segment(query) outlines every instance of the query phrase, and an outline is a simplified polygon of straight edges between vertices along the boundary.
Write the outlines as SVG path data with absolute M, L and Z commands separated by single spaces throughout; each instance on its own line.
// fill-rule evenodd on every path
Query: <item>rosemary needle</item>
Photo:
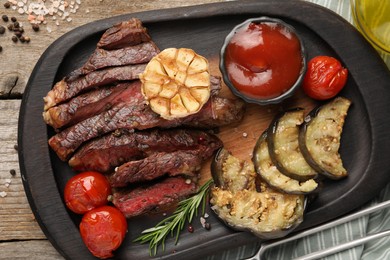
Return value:
M 176 237 L 175 244 L 178 242 L 179 236 L 182 229 L 183 229 L 186 222 L 191 223 L 193 217 L 197 215 L 199 206 L 202 202 L 202 216 L 205 212 L 206 200 L 207 192 L 213 180 L 211 179 L 202 186 L 196 194 L 186 199 L 179 202 L 178 206 L 172 215 L 159 222 L 155 227 L 144 230 L 141 235 L 132 242 L 144 243 L 149 242 L 149 252 L 151 256 L 156 255 L 158 247 L 161 243 L 163 252 L 165 248 L 165 240 L 168 234 L 174 235 L 176 231 Z

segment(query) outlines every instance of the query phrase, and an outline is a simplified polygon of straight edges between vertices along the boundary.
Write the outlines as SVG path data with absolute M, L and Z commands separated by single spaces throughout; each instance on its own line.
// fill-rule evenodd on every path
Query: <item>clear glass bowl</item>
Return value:
M 355 26 L 379 53 L 386 62 L 390 69 L 390 0 L 350 0 L 352 16 L 353 16 Z

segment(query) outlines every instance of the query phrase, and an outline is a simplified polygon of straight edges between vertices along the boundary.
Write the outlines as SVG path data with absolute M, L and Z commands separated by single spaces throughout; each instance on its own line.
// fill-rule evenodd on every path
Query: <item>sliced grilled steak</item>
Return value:
M 156 55 L 161 51 L 158 48 L 154 43 L 150 41 L 133 46 L 125 47 L 121 49 L 113 50 L 106 50 L 98 48 L 95 51 L 81 69 L 81 74 L 86 74 L 93 71 L 107 67 L 128 65 L 133 64 L 147 63 Z
M 46 123 L 57 129 L 66 126 L 73 125 L 87 118 L 98 114 L 110 108 L 123 100 L 123 96 L 129 96 L 129 88 L 136 84 L 140 84 L 140 81 L 132 81 L 109 87 L 102 87 L 85 93 L 75 97 L 65 103 L 50 108 L 46 111 L 43 112 L 43 116 Z M 211 76 L 211 94 L 214 95 L 218 94 L 221 88 L 221 81 L 220 77 Z M 135 98 L 140 96 L 136 94 Z
M 144 71 L 146 64 L 139 64 L 135 65 L 129 65 L 125 66 L 113 67 L 108 68 L 92 72 L 84 76 L 80 77 L 73 81 L 69 82 L 65 79 L 58 82 L 54 85 L 53 89 L 49 91 L 46 97 L 44 97 L 44 109 L 45 111 L 52 107 L 56 105 L 64 102 L 72 98 L 81 93 L 100 86 L 112 84 L 122 81 L 127 81 L 137 79 L 139 74 Z
M 128 162 L 116 168 L 114 173 L 110 174 L 108 177 L 111 187 L 124 187 L 128 185 L 126 184 L 148 181 L 158 178 L 164 175 L 175 176 L 181 174 L 193 177 L 200 168 L 203 161 L 199 153 L 199 149 L 194 151 L 178 151 L 170 153 L 155 153 L 143 159 Z M 209 156 L 211 156 L 210 152 L 212 149 L 208 150 Z
M 131 87 L 139 87 L 140 82 L 138 80 L 128 83 L 124 83 L 108 87 L 97 89 L 83 94 L 71 99 L 70 101 L 51 108 L 44 112 L 43 115 L 45 122 L 56 129 L 75 124 L 85 119 L 100 113 L 106 110 L 120 102 L 126 97 L 132 94 Z
M 178 203 L 181 200 L 196 192 L 196 184 L 192 181 L 188 182 L 186 178 L 179 176 L 174 177 L 169 177 L 157 183 L 148 186 L 136 188 L 132 190 L 120 191 L 114 191 L 113 196 L 113 204 L 128 218 L 134 217 L 151 212 L 159 212 L 159 209 Z
M 214 96 L 212 96 L 199 112 L 190 116 L 173 120 L 166 120 L 161 118 L 158 114 L 154 113 L 146 103 L 134 104 L 135 100 L 118 104 L 109 110 L 80 122 L 70 127 L 55 135 L 49 139 L 49 144 L 61 160 L 67 160 L 72 153 L 83 143 L 91 139 L 112 131 L 117 129 L 140 130 L 156 127 L 168 128 L 180 126 L 186 126 L 206 128 L 212 128 L 238 122 L 242 119 L 244 112 L 244 102 L 237 99 L 232 100 Z M 136 94 L 142 95 L 140 92 Z
M 217 149 L 222 146 L 222 141 L 214 135 L 200 130 L 180 129 L 168 129 L 164 130 L 158 129 L 151 129 L 142 131 L 130 132 L 123 130 L 118 130 L 113 133 L 95 139 L 82 146 L 73 156 L 69 161 L 69 165 L 76 171 L 81 171 L 92 170 L 100 172 L 105 172 L 112 171 L 115 167 L 131 160 L 143 158 L 157 152 L 173 152 L 179 150 L 194 150 Z
M 139 44 L 143 42 L 151 41 L 151 39 L 147 32 L 147 29 L 143 26 L 141 21 L 137 18 L 133 18 L 128 21 L 121 22 L 108 29 L 102 36 L 97 45 L 97 47 L 109 50 L 116 49 Z

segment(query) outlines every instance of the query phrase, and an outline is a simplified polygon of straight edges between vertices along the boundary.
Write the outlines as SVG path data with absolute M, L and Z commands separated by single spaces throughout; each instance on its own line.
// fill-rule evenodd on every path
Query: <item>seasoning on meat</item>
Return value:
M 122 81 L 127 81 L 131 80 L 138 79 L 138 75 L 143 71 L 146 65 L 144 64 L 138 64 L 136 65 L 131 65 L 107 68 L 89 73 L 87 75 L 80 77 L 73 81 L 68 82 L 66 78 L 63 79 L 55 84 L 52 90 L 50 90 L 44 99 L 44 111 L 48 110 L 49 108 L 66 101 L 72 98 L 81 93 L 92 89 L 98 87 L 111 84 Z
M 189 129 L 176 129 L 154 129 L 141 131 L 131 132 L 122 129 L 115 132 L 90 141 L 84 145 L 73 155 L 69 161 L 69 165 L 76 171 L 81 171 L 92 170 L 100 172 L 105 172 L 112 171 L 115 167 L 131 160 L 139 159 L 159 152 L 165 152 L 170 153 L 176 151 L 198 150 L 203 151 L 206 149 L 221 147 L 223 142 L 216 136 L 204 131 Z
M 177 203 L 181 200 L 196 192 L 196 185 L 194 181 L 187 181 L 187 178 L 179 176 L 174 177 L 169 177 L 157 183 L 152 184 L 132 189 L 128 189 L 119 191 L 117 190 L 113 192 L 113 204 L 128 218 L 138 216 L 150 212 L 158 212 L 162 209 L 164 209 Z
M 112 187 L 123 187 L 130 183 L 133 183 L 147 181 L 155 179 L 164 175 L 174 176 L 178 175 L 195 176 L 197 171 L 199 171 L 202 163 L 212 155 L 215 150 L 220 148 L 221 146 L 203 146 L 198 149 L 184 151 L 180 150 L 169 153 L 163 152 L 159 153 L 155 153 L 141 160 L 133 161 L 128 162 L 116 168 L 114 173 L 107 176 Z
M 43 117 L 46 123 L 57 129 L 67 126 L 75 124 L 85 119 L 100 113 L 121 102 L 122 102 L 123 98 L 130 95 L 134 86 L 141 83 L 138 81 L 134 81 L 130 83 L 124 83 L 108 87 L 101 88 L 87 92 L 72 99 L 68 102 L 52 107 L 43 113 Z
M 244 112 L 244 102 L 235 98 L 234 100 L 213 96 L 199 112 L 184 118 L 180 118 L 173 120 L 165 120 L 151 110 L 149 106 L 144 102 L 136 104 L 135 103 L 140 100 L 138 96 L 143 94 L 136 92 L 130 101 L 121 103 L 102 113 L 87 119 L 64 130 L 49 139 L 49 144 L 61 160 L 65 161 L 80 145 L 89 140 L 117 129 L 140 130 L 156 127 L 170 128 L 183 125 L 188 126 L 204 128 L 213 128 L 238 122 L 242 119 Z

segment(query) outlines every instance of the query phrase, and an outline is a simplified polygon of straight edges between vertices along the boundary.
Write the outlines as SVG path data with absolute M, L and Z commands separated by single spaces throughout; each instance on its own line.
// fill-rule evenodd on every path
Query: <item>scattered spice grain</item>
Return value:
M 32 29 L 37 32 L 37 30 L 38 32 L 40 28 L 38 24 L 32 24 Z
M 15 35 L 13 36 L 12 36 L 11 40 L 16 43 L 18 41 L 18 37 Z
M 11 169 L 10 172 L 11 175 L 14 176 L 16 175 L 16 170 L 15 169 Z
M 18 150 L 18 145 L 16 144 L 15 143 L 14 148 L 17 152 Z
M 8 30 L 13 31 L 14 27 L 13 29 L 13 24 L 8 24 L 7 26 Z
M 31 37 L 25 36 L 24 39 L 26 43 L 29 43 L 31 39 L 29 38 Z
M 7 3 L 4 3 L 4 7 L 8 9 L 9 7 L 10 9 L 11 5 L 9 2 L 5 2 Z
M 14 22 L 18 21 L 17 20 L 17 18 L 15 17 L 11 17 L 11 21 Z
M 194 227 L 192 225 L 188 225 L 188 229 L 187 227 L 188 232 L 193 233 L 194 231 Z
M 4 47 L 0 46 L 0 52 L 2 52 L 3 48 Z
M 2 15 L 2 19 L 4 22 L 8 22 L 9 20 L 8 16 L 6 15 Z
M 0 26 L 0 34 L 4 34 L 6 29 L 5 28 L 4 26 Z

